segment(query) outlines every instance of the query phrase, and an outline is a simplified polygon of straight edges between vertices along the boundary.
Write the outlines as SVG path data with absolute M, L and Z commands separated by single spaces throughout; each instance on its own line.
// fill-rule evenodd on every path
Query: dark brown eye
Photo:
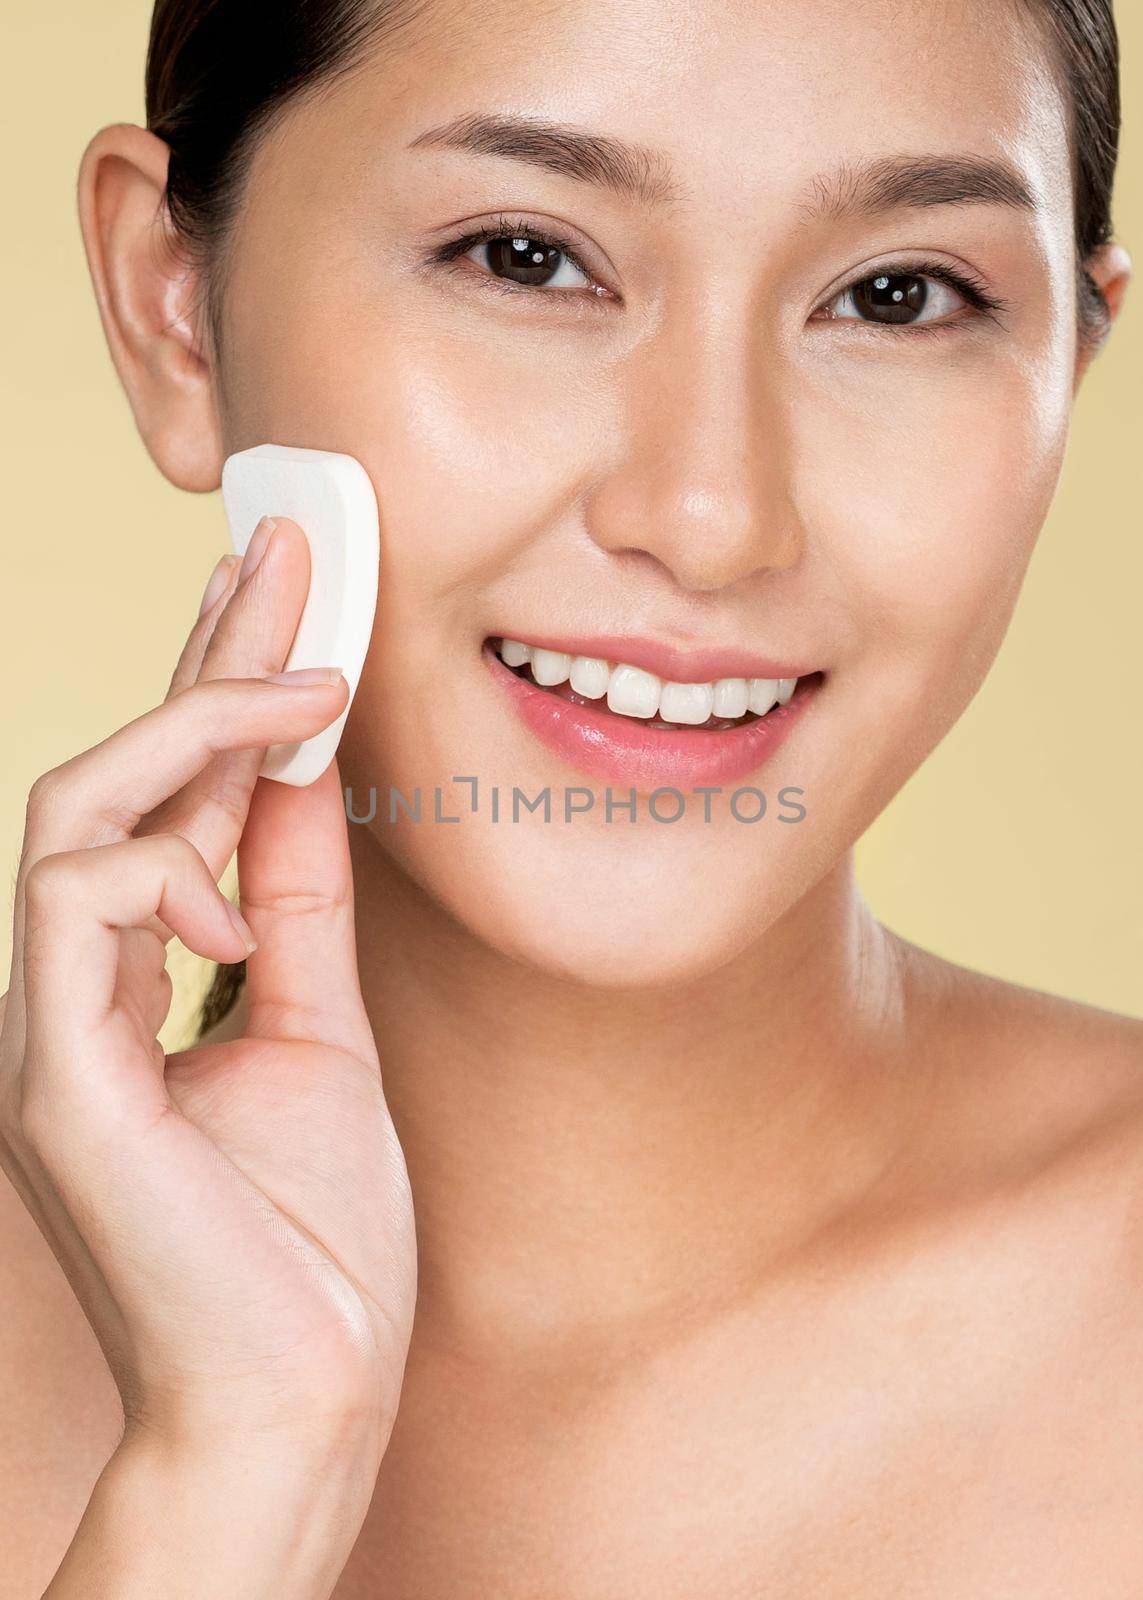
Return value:
M 858 321 L 870 326 L 918 325 L 962 319 L 956 315 L 976 307 L 999 304 L 955 286 L 943 276 L 919 271 L 878 272 L 849 286 L 819 310 L 816 316 L 827 321 Z
M 899 274 L 879 274 L 854 286 L 851 292 L 854 306 L 860 316 L 866 320 L 885 323 L 908 323 L 918 319 L 929 301 L 929 281 L 923 277 Z
M 566 262 L 572 272 L 576 272 L 563 251 L 542 241 L 525 236 L 497 236 L 484 241 L 476 247 L 477 257 L 483 256 L 485 264 L 493 275 L 525 287 L 548 286 Z M 577 287 L 576 283 L 558 287 Z

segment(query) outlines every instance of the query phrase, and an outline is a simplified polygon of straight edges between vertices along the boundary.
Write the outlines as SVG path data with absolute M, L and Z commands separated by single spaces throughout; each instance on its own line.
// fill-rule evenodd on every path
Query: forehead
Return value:
M 408 28 L 370 52 L 348 88 L 394 131 L 409 135 L 465 112 L 504 111 L 606 131 L 662 152 L 679 205 L 743 204 L 784 189 L 792 199 L 822 174 L 861 157 L 957 152 L 1004 157 L 1027 173 L 1032 191 L 1044 196 L 1069 187 L 1068 112 L 1043 35 L 1034 22 L 1026 0 L 536 0 L 440 0 L 414 11 Z

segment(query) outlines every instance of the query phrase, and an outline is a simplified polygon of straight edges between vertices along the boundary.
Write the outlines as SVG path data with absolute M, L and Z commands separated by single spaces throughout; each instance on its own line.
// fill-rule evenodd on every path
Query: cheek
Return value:
M 875 368 L 818 392 L 815 427 L 803 420 L 800 482 L 804 488 L 802 515 L 846 618 L 847 649 L 854 661 L 908 668 L 915 687 L 928 691 L 937 675 L 960 709 L 978 686 L 1000 643 L 1058 479 L 1070 408 L 1069 372 L 1058 347 L 1045 345 L 1041 352 L 984 356 L 979 350 L 905 354 L 890 381 Z
M 486 593 L 509 567 L 527 565 L 532 549 L 558 531 L 560 511 L 577 480 L 574 462 L 584 459 L 576 444 L 574 418 L 549 378 L 530 380 L 528 367 L 497 352 L 491 345 L 407 335 L 390 346 L 375 372 L 360 379 L 359 404 L 362 415 L 373 419 L 367 449 L 380 499 L 392 590 L 416 610 L 440 603 L 453 612 Z
M 441 636 L 512 571 L 525 584 L 549 545 L 568 533 L 560 516 L 575 517 L 574 504 L 607 436 L 598 388 L 568 356 L 566 338 L 506 329 L 504 338 L 490 337 L 487 313 L 455 318 L 438 328 L 411 303 L 388 308 L 358 288 L 336 300 L 322 284 L 283 286 L 292 306 L 289 342 L 262 335 L 258 407 L 269 412 L 263 432 L 320 448 L 348 450 L 365 464 L 377 491 L 382 523 L 382 589 L 393 634 L 415 626 Z M 266 304 L 276 302 L 261 286 Z
M 1062 347 L 1045 339 L 1038 352 L 1008 350 L 988 357 L 920 355 L 855 372 L 851 367 L 816 388 L 805 384 L 799 426 L 798 509 L 808 533 L 806 603 L 828 619 L 835 646 L 834 737 L 822 739 L 805 764 L 808 792 L 824 801 L 840 843 L 857 838 L 956 722 L 982 683 L 999 648 L 1058 478 L 1070 408 L 1070 371 Z

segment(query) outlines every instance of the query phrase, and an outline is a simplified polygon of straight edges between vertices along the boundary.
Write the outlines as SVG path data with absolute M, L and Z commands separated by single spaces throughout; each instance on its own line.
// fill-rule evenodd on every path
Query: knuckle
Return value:
M 194 870 L 203 864 L 203 859 L 196 847 L 182 834 L 174 832 L 162 832 L 151 836 L 156 850 L 168 862 L 174 867 Z
M 256 910 L 275 915 L 283 914 L 293 916 L 320 915 L 341 909 L 347 904 L 343 895 L 317 892 L 281 892 L 256 894 L 244 894 L 242 898 L 243 908 Z
M 89 791 L 97 750 L 87 751 L 40 775 L 30 788 L 26 810 L 26 834 L 29 840 L 74 831 L 80 824 L 93 843 L 105 836 L 116 838 L 132 829 L 138 821 L 138 815 L 128 804 L 111 802 L 98 806 L 82 804 L 84 797 Z
M 24 890 L 27 904 L 42 911 L 48 910 L 74 897 L 82 880 L 82 852 L 58 852 L 42 856 L 31 865 L 26 876 Z
M 38 816 L 42 813 L 55 811 L 68 790 L 67 767 L 66 763 L 41 773 L 35 780 L 29 791 L 26 810 L 29 817 Z
M 181 834 L 170 832 L 161 832 L 148 836 L 146 845 L 153 853 L 160 870 L 167 876 L 184 881 L 197 881 L 210 871 L 197 847 Z

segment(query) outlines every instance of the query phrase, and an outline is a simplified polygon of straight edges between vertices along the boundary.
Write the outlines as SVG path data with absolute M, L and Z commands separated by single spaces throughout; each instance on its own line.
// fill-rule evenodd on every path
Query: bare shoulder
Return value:
M 1016 1352 L 1017 1371 L 1005 1368 L 995 1387 L 998 1396 L 1028 1384 L 1041 1414 L 1058 1416 L 1061 1437 L 1103 1424 L 1105 1465 L 1118 1484 L 1143 1488 L 1143 1461 L 1137 1447 L 1139 1418 L 1143 1416 L 1143 1021 L 970 971 L 907 945 L 900 948 L 915 1008 L 917 1044 L 910 1065 L 922 1076 L 922 1090 L 902 1163 L 902 1233 L 922 1286 L 939 1283 L 942 1321 L 981 1330 L 980 1350 Z
M 1064 1210 L 1073 1224 L 1106 1231 L 1116 1215 L 1124 1228 L 1136 1231 L 1135 1260 L 1129 1250 L 1123 1264 L 1138 1273 L 1143 1292 L 1143 1020 L 1003 980 L 956 965 L 897 940 L 923 1036 L 935 1041 L 936 1062 L 930 1075 L 948 1162 L 976 1193 L 1035 1196 L 1035 1208 L 1050 1226 L 1062 1226 Z
M 946 1058 L 986 1071 L 994 1088 L 1001 1077 L 1027 1082 L 1039 1072 L 1050 1073 L 1060 1090 L 1070 1083 L 1084 1103 L 1090 1095 L 1143 1094 L 1143 1019 L 1012 982 L 954 963 L 890 934 L 912 1003 L 922 1018 L 922 1028 L 939 1038 Z

